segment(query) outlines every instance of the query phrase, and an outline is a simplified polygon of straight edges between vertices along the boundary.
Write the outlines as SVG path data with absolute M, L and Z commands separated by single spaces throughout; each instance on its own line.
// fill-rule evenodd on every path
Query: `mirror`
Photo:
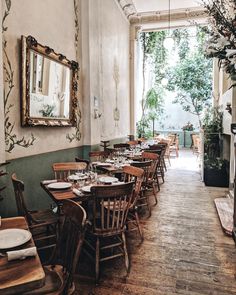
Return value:
M 47 46 L 43 46 L 40 44 L 31 36 L 26 37 L 22 36 L 22 114 L 21 119 L 23 126 L 76 126 L 77 96 L 78 64 L 77 62 L 68 60 L 64 55 L 55 53 L 54 50 Z

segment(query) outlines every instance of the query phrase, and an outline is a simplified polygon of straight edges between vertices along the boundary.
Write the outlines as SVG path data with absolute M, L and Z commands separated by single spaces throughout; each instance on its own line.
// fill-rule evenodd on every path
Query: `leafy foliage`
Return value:
M 211 1 L 201 0 L 208 14 L 211 18 L 210 26 L 208 31 L 209 35 L 208 41 L 205 46 L 205 54 L 209 57 L 217 57 L 219 60 L 219 64 L 230 76 L 232 80 L 236 80 L 236 47 L 235 43 L 236 35 L 235 25 L 236 19 L 235 15 L 236 5 L 236 0 L 219 0 Z M 231 86 L 236 86 L 235 84 Z
M 140 35 L 140 40 L 143 52 L 143 62 L 142 66 L 143 82 L 142 101 L 141 99 L 142 115 L 141 120 L 137 124 L 137 131 L 140 137 L 150 137 L 155 132 L 150 130 L 150 121 L 154 127 L 155 120 L 159 119 L 163 111 L 163 100 L 164 90 L 160 83 L 161 80 L 164 76 L 163 68 L 165 64 L 166 58 L 166 53 L 164 48 L 163 43 L 166 37 L 166 31 L 162 31 L 158 32 L 147 32 L 149 33 L 142 32 Z M 145 93 L 146 85 L 146 77 L 145 75 L 147 64 L 153 65 L 153 71 L 155 78 L 153 87 Z
M 26 140 L 24 136 L 19 139 L 14 132 L 15 123 L 10 121 L 10 112 L 13 106 L 15 105 L 8 103 L 14 87 L 14 72 L 12 68 L 11 62 L 8 56 L 7 49 L 7 42 L 4 37 L 4 32 L 6 32 L 8 28 L 5 24 L 6 19 L 10 12 L 11 4 L 11 0 L 5 0 L 6 7 L 3 18 L 2 22 L 3 44 L 3 48 L 4 60 L 3 64 L 4 74 L 4 83 L 5 81 L 4 90 L 4 106 L 5 128 L 5 138 L 6 152 L 10 152 L 17 146 L 24 147 L 22 148 L 27 148 L 32 145 L 36 139 L 33 134 Z
M 174 103 L 179 103 L 182 107 L 184 111 L 191 113 L 198 116 L 199 122 L 200 127 L 201 125 L 201 115 L 204 108 L 210 105 L 210 101 L 212 86 L 212 62 L 204 57 L 202 46 L 204 42 L 205 35 L 199 29 L 197 36 L 199 45 L 193 50 L 190 50 L 189 43 L 185 40 L 187 40 L 187 36 L 185 31 L 183 31 L 183 40 L 179 41 L 180 36 L 180 32 L 174 33 L 177 35 L 177 39 L 176 43 L 179 47 L 179 60 L 175 67 L 169 68 L 168 75 L 168 81 L 167 89 L 171 91 L 177 91 L 177 96 Z
M 43 109 L 39 110 L 39 113 L 41 113 L 43 117 L 55 117 L 53 113 L 54 109 L 55 109 L 55 105 L 44 104 L 43 107 Z
M 221 157 L 221 147 L 220 134 L 222 133 L 223 129 L 222 123 L 223 117 L 223 113 L 224 112 L 220 111 L 219 107 L 215 107 L 215 108 L 208 109 L 203 120 L 204 138 L 204 163 L 205 167 L 221 169 L 223 165 L 225 162 Z

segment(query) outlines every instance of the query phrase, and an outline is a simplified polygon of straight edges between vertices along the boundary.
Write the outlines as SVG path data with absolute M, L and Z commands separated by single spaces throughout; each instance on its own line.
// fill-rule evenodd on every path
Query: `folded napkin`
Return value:
M 57 179 L 52 179 L 54 180 L 45 180 L 41 182 L 46 185 L 46 184 L 55 183 L 57 182 Z
M 32 247 L 30 248 L 19 250 L 12 251 L 6 252 L 8 260 L 9 261 L 18 259 L 22 260 L 26 258 L 26 257 L 35 256 L 37 255 L 37 252 L 36 247 Z
M 74 194 L 76 194 L 78 196 L 82 196 L 83 195 L 81 191 L 75 188 L 72 189 L 74 190 L 72 190 Z

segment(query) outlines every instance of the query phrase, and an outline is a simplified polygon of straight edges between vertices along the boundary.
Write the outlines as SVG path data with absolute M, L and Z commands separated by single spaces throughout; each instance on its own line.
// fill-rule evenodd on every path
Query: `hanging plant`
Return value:
M 219 59 L 219 66 L 224 69 L 225 72 L 229 74 L 232 80 L 236 80 L 236 14 L 235 16 L 236 8 L 236 1 L 232 0 L 222 0 L 208 1 L 202 0 L 202 2 L 207 11 L 208 15 L 210 16 L 209 23 L 210 25 L 208 30 L 209 36 L 208 41 L 205 46 L 205 52 L 206 56 L 211 57 L 215 57 Z

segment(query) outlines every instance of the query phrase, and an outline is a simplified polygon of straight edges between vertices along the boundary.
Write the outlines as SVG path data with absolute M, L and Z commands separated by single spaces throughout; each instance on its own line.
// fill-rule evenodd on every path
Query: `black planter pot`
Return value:
M 212 168 L 204 168 L 204 182 L 206 186 L 224 187 L 228 187 L 229 185 L 229 174 L 226 168 L 227 167 L 222 167 L 222 169 L 221 170 Z

